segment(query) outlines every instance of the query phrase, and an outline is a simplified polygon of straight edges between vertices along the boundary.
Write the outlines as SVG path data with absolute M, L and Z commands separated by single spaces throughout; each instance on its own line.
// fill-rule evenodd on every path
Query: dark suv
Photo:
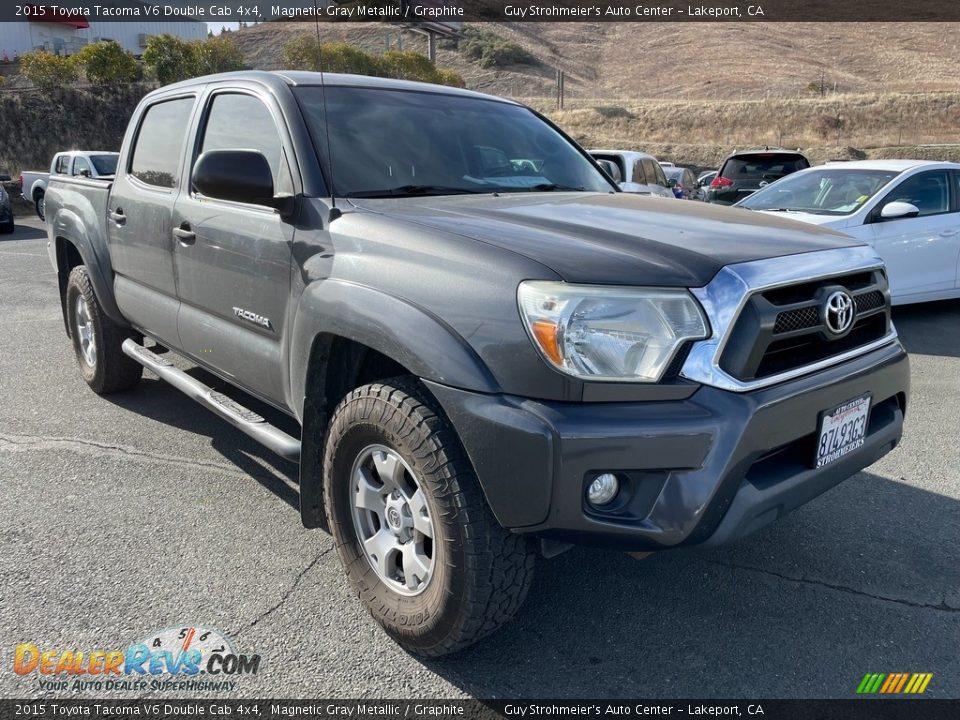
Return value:
M 761 188 L 791 173 L 810 167 L 810 162 L 804 154 L 798 151 L 764 149 L 734 153 L 725 159 L 718 174 L 711 183 L 707 195 L 707 201 L 720 204 L 733 204 Z

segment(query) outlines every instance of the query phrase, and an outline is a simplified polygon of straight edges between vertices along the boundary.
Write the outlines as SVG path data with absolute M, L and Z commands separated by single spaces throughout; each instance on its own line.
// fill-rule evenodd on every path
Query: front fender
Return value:
M 478 355 L 456 331 L 430 312 L 409 302 L 366 286 L 328 278 L 309 285 L 301 297 L 293 322 L 290 358 L 291 400 L 298 416 L 302 416 L 308 369 L 314 339 L 323 334 L 339 336 L 362 344 L 392 359 L 420 378 L 462 389 L 485 393 L 500 392 L 497 383 Z
M 111 263 L 100 217 L 90 203 L 77 209 L 61 207 L 57 201 L 56 190 L 49 192 L 48 207 L 53 212 L 52 216 L 48 215 L 48 227 L 52 228 L 52 239 L 55 244 L 58 273 L 64 278 L 69 274 L 66 268 L 66 254 L 62 248 L 62 244 L 65 240 L 75 247 L 88 271 L 95 295 L 103 311 L 114 321 L 123 325 L 127 324 L 117 305 L 113 291 Z

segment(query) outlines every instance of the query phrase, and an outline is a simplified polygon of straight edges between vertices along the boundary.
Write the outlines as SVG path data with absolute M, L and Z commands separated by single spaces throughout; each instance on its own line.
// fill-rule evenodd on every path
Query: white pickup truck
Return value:
M 23 171 L 20 176 L 21 195 L 24 200 L 34 203 L 37 213 L 41 220 L 45 220 L 44 209 L 46 189 L 50 175 L 60 175 L 99 178 L 114 178 L 119 153 L 104 151 L 80 151 L 76 150 L 58 153 L 54 156 L 49 172 Z

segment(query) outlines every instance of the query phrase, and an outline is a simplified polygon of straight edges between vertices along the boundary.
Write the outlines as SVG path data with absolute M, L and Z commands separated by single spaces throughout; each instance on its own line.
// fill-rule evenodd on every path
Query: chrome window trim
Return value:
M 723 370 L 719 363 L 734 324 L 752 294 L 779 287 L 883 268 L 883 261 L 869 245 L 814 252 L 735 264 L 724 267 L 705 287 L 690 290 L 701 304 L 711 324 L 712 333 L 710 337 L 694 344 L 680 372 L 682 377 L 707 385 L 735 392 L 746 392 L 794 379 L 852 359 L 894 342 L 898 337 L 892 322 L 889 332 L 882 338 L 839 355 L 781 373 L 751 381 L 740 381 Z

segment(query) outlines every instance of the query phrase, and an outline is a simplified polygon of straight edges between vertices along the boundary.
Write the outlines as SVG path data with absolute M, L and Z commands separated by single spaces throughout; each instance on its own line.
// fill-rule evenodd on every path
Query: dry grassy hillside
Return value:
M 931 92 L 960 89 L 956 68 L 960 65 L 960 44 L 956 40 L 959 24 L 939 23 L 481 23 L 474 26 L 522 45 L 538 59 L 538 65 L 485 70 L 449 48 L 439 50 L 439 63 L 462 73 L 470 87 L 500 94 L 547 97 L 553 93 L 555 67 L 567 72 L 567 97 L 633 100 L 641 98 L 738 99 L 809 96 L 808 85 L 824 76 L 828 89 L 843 93 Z M 316 32 L 310 23 L 269 23 L 242 30 L 233 35 L 254 68 L 278 69 L 283 43 L 297 34 Z M 384 50 L 389 36 L 394 48 L 402 35 L 405 48 L 423 48 L 424 38 L 383 24 L 347 23 L 321 23 L 323 39 L 347 41 L 369 50 Z

